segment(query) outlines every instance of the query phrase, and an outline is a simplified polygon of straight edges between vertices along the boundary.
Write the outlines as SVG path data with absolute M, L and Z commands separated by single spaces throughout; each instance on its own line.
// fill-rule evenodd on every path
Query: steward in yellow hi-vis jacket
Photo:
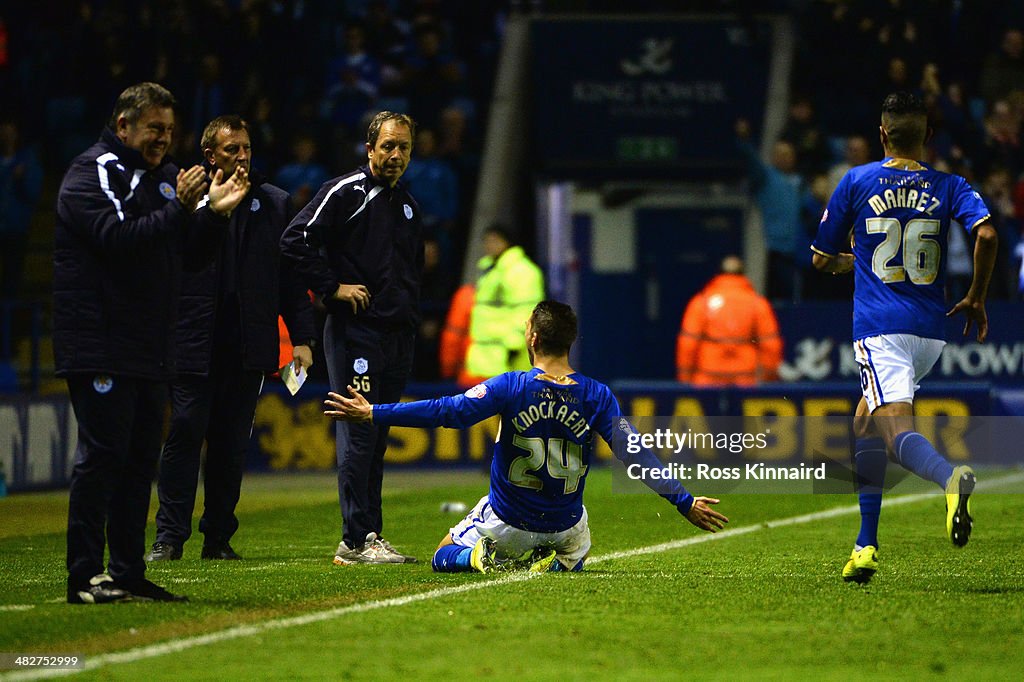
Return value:
M 499 226 L 492 226 L 484 235 L 484 249 L 486 254 L 478 264 L 482 273 L 477 282 L 475 300 L 470 321 L 470 343 L 466 360 L 466 373 L 482 380 L 505 372 L 530 369 L 530 362 L 526 348 L 525 323 L 535 305 L 544 298 L 543 273 L 526 255 L 521 247 L 513 245 L 506 230 Z

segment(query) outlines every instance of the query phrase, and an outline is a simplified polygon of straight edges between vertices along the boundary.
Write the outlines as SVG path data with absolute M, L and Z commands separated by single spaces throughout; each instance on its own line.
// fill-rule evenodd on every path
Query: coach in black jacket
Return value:
M 160 446 L 168 381 L 175 371 L 174 336 L 178 288 L 183 259 L 199 262 L 222 237 L 225 219 L 213 217 L 202 226 L 191 215 L 206 188 L 206 175 L 199 165 L 182 172 L 165 158 L 174 127 L 174 96 L 158 84 L 144 83 L 127 88 L 118 98 L 109 125 L 97 143 L 73 161 L 64 178 L 58 196 L 54 259 L 54 347 L 57 375 L 66 379 L 78 427 L 78 444 L 71 476 L 67 541 L 68 603 L 101 603 L 134 597 L 169 601 L 182 599 L 144 579 L 145 528 L 153 474 Z M 249 189 L 245 170 L 226 178 L 218 173 L 209 189 L 210 209 L 220 215 L 230 212 Z M 109 575 L 104 573 L 104 545 L 109 545 Z
M 290 224 L 282 239 L 283 253 L 293 260 L 306 285 L 322 298 L 329 311 L 324 332 L 324 349 L 331 386 L 342 393 L 347 385 L 356 386 L 372 402 L 399 401 L 411 370 L 423 256 L 422 222 L 418 206 L 399 181 L 411 158 L 415 125 L 409 116 L 384 111 L 376 115 L 369 125 L 367 140 L 368 165 L 327 182 Z M 344 522 L 342 539 L 335 556 L 334 563 L 412 563 L 416 559 L 400 554 L 382 537 L 381 489 L 388 430 L 372 424 L 336 423 L 339 498 Z
M 308 368 L 312 363 L 312 345 L 315 332 L 312 306 L 305 288 L 281 255 L 280 237 L 290 218 L 288 193 L 251 175 L 252 190 L 231 215 L 228 229 L 213 265 L 196 274 L 187 273 L 183 280 L 180 315 L 177 330 L 179 376 L 172 385 L 172 414 L 170 431 L 160 459 L 156 541 L 146 559 L 150 561 L 179 559 L 191 532 L 203 440 L 207 442 L 204 483 L 205 509 L 198 527 L 205 537 L 201 557 L 205 559 L 241 559 L 228 542 L 239 526 L 235 513 L 254 416 L 265 374 L 278 370 L 279 348 L 278 314 L 282 314 L 294 343 L 293 357 L 296 364 Z M 237 115 L 221 116 L 208 123 L 200 143 L 209 169 L 229 174 L 240 168 L 250 170 L 251 148 L 247 123 Z

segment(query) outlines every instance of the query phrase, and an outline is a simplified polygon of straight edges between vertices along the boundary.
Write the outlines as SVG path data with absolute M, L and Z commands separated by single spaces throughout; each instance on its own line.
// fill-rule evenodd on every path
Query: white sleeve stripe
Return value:
M 98 176 L 100 185 L 103 191 L 113 203 L 119 220 L 123 222 L 125 218 L 120 202 L 110 188 L 109 175 L 106 167 L 106 163 L 119 159 L 116 155 L 108 152 L 96 158 Z
M 142 176 L 145 174 L 145 170 L 135 170 L 130 185 L 130 190 L 129 194 L 125 198 L 125 202 L 129 201 L 132 197 L 134 193 L 134 189 L 136 188 L 140 181 Z
M 307 222 L 307 226 L 312 225 L 317 219 L 320 213 L 326 205 L 334 193 L 347 184 L 361 180 L 365 178 L 365 174 L 361 173 L 358 173 L 342 180 L 332 187 L 314 213 L 311 219 Z
M 363 203 L 361 205 L 346 221 L 347 222 L 363 211 L 369 202 L 382 191 L 383 187 L 377 186 L 372 189 L 366 196 Z
M 209 196 L 207 193 L 199 202 L 196 207 L 196 211 L 200 209 L 207 205 L 209 201 Z

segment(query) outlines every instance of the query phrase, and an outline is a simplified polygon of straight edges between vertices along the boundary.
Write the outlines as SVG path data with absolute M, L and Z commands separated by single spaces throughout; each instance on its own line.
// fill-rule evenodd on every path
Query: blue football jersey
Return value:
M 608 387 L 577 372 L 567 377 L 553 377 L 536 368 L 523 372 L 510 372 L 491 378 L 459 395 L 414 402 L 374 405 L 373 422 L 382 425 L 464 428 L 499 413 L 502 421 L 493 454 L 490 479 L 490 504 L 498 517 L 511 526 L 535 532 L 558 532 L 572 527 L 582 518 L 584 486 L 592 459 L 595 433 L 613 446 L 616 456 L 627 464 L 637 464 L 646 469 L 664 469 L 663 465 L 650 450 L 628 453 L 623 438 L 613 438 L 615 431 L 631 428 L 622 416 L 619 405 Z M 675 478 L 643 477 L 648 485 L 684 513 L 692 506 L 693 498 Z
M 852 232 L 855 282 L 853 340 L 883 334 L 907 333 L 929 338 L 944 339 L 944 289 L 948 232 L 953 220 L 969 233 L 990 215 L 981 197 L 963 177 L 938 171 L 920 162 L 889 158 L 854 168 L 844 176 L 830 199 L 811 249 L 831 257 L 841 252 L 849 252 Z

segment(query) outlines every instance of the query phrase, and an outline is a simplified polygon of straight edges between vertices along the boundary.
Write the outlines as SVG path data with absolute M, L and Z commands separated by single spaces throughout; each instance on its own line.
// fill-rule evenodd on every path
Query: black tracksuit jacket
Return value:
M 207 375 L 210 367 L 218 315 L 239 315 L 234 323 L 240 336 L 241 361 L 244 368 L 270 372 L 277 369 L 279 351 L 278 314 L 284 317 L 293 345 L 309 344 L 316 333 L 312 306 L 306 290 L 288 261 L 281 257 L 280 239 L 289 219 L 289 195 L 283 190 L 267 182 L 254 173 L 250 178 L 253 188 L 232 213 L 227 236 L 213 263 L 200 272 L 184 274 L 181 292 L 181 305 L 177 327 L 178 371 L 184 374 Z M 229 248 L 235 248 L 232 288 L 237 296 L 237 308 L 225 310 L 217 309 L 224 300 L 222 279 Z M 205 209 L 199 209 L 200 222 L 218 217 Z
M 72 161 L 59 189 L 55 235 L 53 337 L 57 376 L 75 373 L 101 373 L 153 380 L 168 380 L 176 374 L 175 331 L 182 266 L 198 267 L 209 261 L 222 240 L 227 220 L 196 221 L 175 197 L 177 166 L 167 158 L 158 168 L 148 169 L 140 153 L 122 144 L 110 128 L 106 128 L 99 141 Z
M 413 331 L 418 323 L 418 304 L 423 257 L 422 222 L 418 205 L 400 181 L 392 188 L 375 178 L 365 165 L 350 173 L 333 179 L 324 184 L 310 203 L 297 214 L 282 236 L 282 249 L 309 288 L 323 298 L 334 293 L 339 283 L 366 285 L 371 295 L 369 308 L 353 315 L 350 305 L 337 301 L 326 301 L 329 311 L 349 323 L 353 319 L 383 328 Z

